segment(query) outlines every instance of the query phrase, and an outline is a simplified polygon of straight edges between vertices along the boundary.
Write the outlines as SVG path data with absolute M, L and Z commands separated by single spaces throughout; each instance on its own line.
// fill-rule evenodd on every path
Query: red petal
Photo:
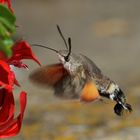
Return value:
M 15 73 L 13 71 L 14 79 L 14 84 L 19 87 L 20 87 L 20 85 L 15 76 Z
M 9 65 L 5 62 L 1 60 L 0 61 L 0 87 L 3 87 L 7 89 L 11 90 L 14 84 L 14 77 L 13 73 L 10 69 Z
M 8 61 L 8 63 L 20 68 L 22 67 L 26 68 L 27 66 L 20 61 L 23 59 L 31 59 L 38 63 L 40 66 L 40 63 L 35 56 L 32 51 L 30 45 L 25 42 L 26 41 L 22 41 L 17 43 L 13 46 L 13 55 Z
M 1 106 L 0 115 L 0 133 L 2 129 L 6 127 L 6 123 L 7 125 L 12 118 L 13 120 L 14 114 L 14 100 L 13 93 L 8 91 L 9 90 L 3 89 L 0 90 L 0 96 L 1 94 L 0 99 L 1 97 L 0 102 L 0 108 Z
M 25 111 L 26 103 L 26 94 L 23 90 L 20 94 L 20 113 L 17 118 L 12 120 L 9 122 L 9 126 L 7 127 L 6 125 L 6 130 L 5 128 L 2 132 L 0 129 L 0 138 L 5 138 L 13 136 L 19 133 L 22 123 L 24 111 Z
M 1 51 L 0 52 L 0 60 L 2 60 L 6 61 L 7 59 L 5 54 Z
M 15 77 L 14 84 L 19 87 L 20 87 L 20 85 L 16 78 Z

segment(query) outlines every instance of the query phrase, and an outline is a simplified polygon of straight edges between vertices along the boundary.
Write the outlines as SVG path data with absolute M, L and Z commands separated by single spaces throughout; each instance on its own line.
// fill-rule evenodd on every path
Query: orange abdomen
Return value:
M 81 98 L 82 101 L 84 101 L 88 102 L 93 101 L 99 98 L 99 96 L 100 96 L 96 86 L 91 80 L 90 82 L 86 83 L 82 91 Z

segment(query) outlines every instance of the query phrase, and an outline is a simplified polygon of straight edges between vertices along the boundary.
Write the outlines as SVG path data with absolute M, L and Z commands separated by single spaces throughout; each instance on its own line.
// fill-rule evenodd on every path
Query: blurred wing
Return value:
M 56 83 L 55 87 L 54 85 L 55 91 L 55 95 L 61 98 L 68 99 L 78 99 L 82 101 L 88 102 L 93 101 L 100 98 L 100 96 L 97 88 L 93 80 L 91 79 L 86 79 L 86 78 L 84 79 L 78 76 L 74 76 L 74 77 L 68 75 L 66 76 L 62 78 L 64 79 L 62 79 Z
M 80 54 L 83 62 L 83 66 L 84 65 L 86 70 L 90 73 L 91 76 L 95 75 L 97 77 L 102 77 L 102 73 L 100 69 L 98 68 L 94 62 L 84 55 L 82 54 Z
M 81 96 L 81 101 L 90 102 L 91 101 L 95 101 L 93 100 L 99 99 L 100 96 L 96 86 L 93 81 L 88 81 L 85 85 L 82 91 Z
M 59 81 L 64 77 L 69 74 L 68 73 L 64 68 L 63 65 L 58 63 L 59 64 L 55 64 L 42 67 L 36 70 L 30 74 L 29 78 L 32 82 L 42 86 L 47 86 L 45 87 L 49 86 L 52 87 Z
M 84 101 L 92 101 L 99 97 L 98 91 L 95 85 L 92 80 L 87 82 L 87 80 L 79 77 L 80 76 L 71 76 L 64 68 L 62 64 L 52 64 L 54 65 L 45 66 L 38 69 L 31 73 L 29 77 L 31 81 L 32 81 L 37 84 L 42 86 L 49 87 L 47 86 L 53 87 L 54 91 L 54 94 L 58 97 L 62 98 L 63 99 L 78 99 Z
M 66 75 L 68 76 L 63 77 L 61 80 L 56 83 L 54 87 L 55 91 L 55 95 L 63 99 L 80 99 L 80 95 L 81 91 L 82 90 L 85 83 L 85 80 L 80 78 L 76 76 Z

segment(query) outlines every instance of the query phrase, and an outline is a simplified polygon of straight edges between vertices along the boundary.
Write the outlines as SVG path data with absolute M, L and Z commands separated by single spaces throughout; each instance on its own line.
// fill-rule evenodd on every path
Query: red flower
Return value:
M 2 4 L 6 4 L 11 11 L 13 12 L 13 9 L 12 9 L 10 0 L 0 0 L 1 5 Z
M 13 93 L 8 91 L 9 90 L 3 89 L 1 89 L 0 92 L 0 109 L 1 107 L 0 112 L 0 138 L 4 138 L 13 136 L 17 134 L 20 130 L 22 122 L 23 117 L 26 104 L 26 94 L 23 90 L 20 94 L 20 111 L 19 115 L 15 118 L 14 117 L 14 110 L 15 106 L 14 101 Z
M 0 60 L 6 60 L 6 56 L 1 50 L 0 53 Z
M 16 67 L 23 68 L 27 68 L 27 65 L 22 62 L 23 59 L 31 59 L 35 61 L 40 65 L 39 61 L 37 59 L 33 53 L 30 47 L 25 41 L 22 41 L 15 44 L 12 49 L 13 49 L 13 54 L 11 58 L 9 59 L 5 57 L 3 53 L 0 53 L 0 138 L 4 138 L 13 136 L 19 133 L 21 126 L 23 118 L 23 116 L 26 104 L 26 94 L 23 90 L 20 94 L 20 111 L 19 115 L 15 118 L 14 117 L 14 108 L 15 108 L 13 92 L 12 92 L 14 84 L 19 85 L 17 80 L 16 80 L 14 72 L 12 71 L 9 65 L 13 65 Z
M 9 65 L 13 65 L 20 68 L 27 68 L 27 64 L 23 64 L 22 59 L 31 59 L 35 61 L 40 65 L 39 61 L 37 59 L 33 53 L 30 47 L 25 41 L 22 41 L 15 44 L 12 49 L 13 49 L 13 54 L 11 58 L 9 59 L 6 58 L 3 54 L 4 53 L 0 53 L 0 138 L 4 138 L 13 136 L 19 133 L 21 126 L 23 118 L 23 116 L 26 104 L 26 94 L 23 90 L 20 94 L 20 111 L 19 115 L 15 118 L 14 117 L 14 108 L 15 108 L 13 92 L 12 92 L 14 84 L 19 85 L 17 80 L 16 80 L 14 72 L 12 71 Z
M 0 80 L 0 88 L 3 87 L 5 87 L 7 89 L 12 89 L 12 88 L 15 83 L 18 87 L 19 85 L 19 84 L 15 77 L 15 76 L 14 72 L 10 69 L 9 65 L 14 65 L 15 67 L 22 68 L 28 68 L 28 66 L 21 61 L 24 59 L 31 59 L 38 63 L 40 66 L 40 63 L 35 56 L 32 51 L 29 44 L 28 44 L 24 41 L 22 41 L 17 43 L 13 46 L 12 50 L 13 48 L 13 54 L 11 58 L 9 59 L 8 60 L 2 52 L 0 52 L 0 75 L 1 73 Z
M 12 50 L 13 48 L 13 54 L 11 58 L 7 60 L 9 61 L 7 61 L 10 65 L 14 65 L 16 67 L 23 68 L 27 68 L 29 67 L 25 64 L 23 64 L 21 60 L 24 59 L 31 59 L 35 61 L 40 65 L 40 63 L 35 56 L 32 51 L 29 44 L 26 43 L 28 42 L 22 41 L 21 42 L 17 42 L 13 47 Z
M 31 59 L 38 63 L 40 66 L 40 63 L 35 56 L 32 51 L 30 47 L 25 41 L 22 41 L 17 43 L 13 46 L 12 50 L 13 48 L 13 54 L 11 58 L 9 59 L 7 59 L 1 51 L 0 56 L 0 75 L 1 73 L 0 80 L 0 88 L 3 87 L 5 87 L 7 89 L 12 89 L 12 88 L 15 83 L 18 87 L 19 85 L 19 84 L 15 77 L 15 76 L 14 72 L 10 69 L 9 65 L 14 65 L 15 67 L 22 68 L 28 68 L 28 66 L 22 62 L 22 59 Z
M 13 88 L 13 86 L 15 82 L 15 78 L 14 74 L 10 69 L 9 65 L 4 61 L 0 60 L 0 89 L 3 88 L 7 89 L 11 91 Z

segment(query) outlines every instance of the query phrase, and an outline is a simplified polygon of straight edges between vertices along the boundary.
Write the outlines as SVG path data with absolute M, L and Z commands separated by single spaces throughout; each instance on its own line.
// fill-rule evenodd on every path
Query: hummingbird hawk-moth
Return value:
M 59 26 L 57 24 L 57 29 L 65 44 L 66 48 L 65 50 L 59 50 L 59 51 L 49 47 L 37 44 L 32 44 L 35 46 L 46 48 L 53 51 L 57 54 L 59 59 L 59 63 L 54 64 L 45 66 L 43 66 L 32 72 L 29 77 L 31 80 L 39 85 L 43 85 L 47 87 L 52 87 L 54 90 L 54 94 L 59 97 L 66 99 L 80 99 L 81 101 L 90 102 L 98 99 L 104 97 L 112 100 L 116 102 L 116 104 L 114 108 L 114 112 L 119 116 L 123 115 L 123 111 L 130 112 L 132 111 L 131 105 L 126 102 L 126 98 L 124 94 L 117 84 L 109 78 L 103 74 L 101 70 L 97 67 L 95 63 L 86 56 L 81 54 L 76 54 L 71 51 L 71 38 L 69 37 L 67 42 L 61 31 Z

